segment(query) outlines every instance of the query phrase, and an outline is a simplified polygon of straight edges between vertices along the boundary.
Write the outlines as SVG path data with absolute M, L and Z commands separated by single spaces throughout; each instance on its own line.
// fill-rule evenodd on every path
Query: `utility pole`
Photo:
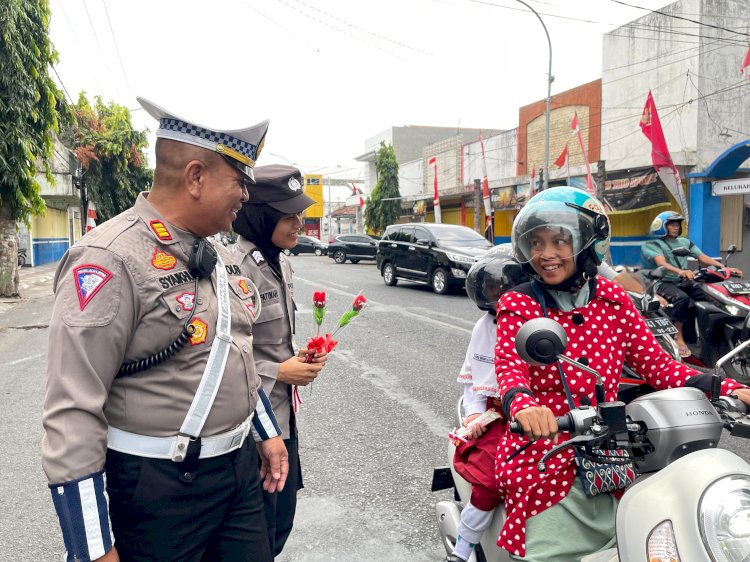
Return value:
M 474 229 L 478 234 L 483 234 L 481 213 L 482 205 L 482 185 L 481 187 L 482 180 L 478 179 L 474 179 L 474 189 L 473 200 L 474 206 L 473 210 L 474 224 Z
M 606 182 L 606 174 L 605 161 L 600 159 L 597 163 L 597 171 L 595 176 L 596 188 L 596 197 L 601 201 L 603 198 L 605 182 Z
M 84 180 L 84 169 L 79 165 L 77 169 L 77 172 L 73 179 L 75 187 L 79 189 L 80 195 L 81 217 L 81 236 L 84 236 L 86 233 L 88 200 Z
M 328 227 L 328 236 L 329 240 L 333 240 L 332 221 L 332 210 L 331 187 L 330 178 L 329 176 L 328 187 L 328 200 L 329 204 Z

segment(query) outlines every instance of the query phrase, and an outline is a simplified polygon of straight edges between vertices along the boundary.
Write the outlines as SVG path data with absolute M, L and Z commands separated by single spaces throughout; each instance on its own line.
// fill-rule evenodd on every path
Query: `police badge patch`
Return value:
M 184 292 L 177 297 L 176 296 L 176 300 L 180 303 L 182 310 L 189 311 L 193 309 L 194 305 L 194 301 L 195 295 L 191 292 Z
M 291 190 L 296 191 L 300 191 L 301 189 L 301 185 L 298 179 L 294 177 L 291 177 L 288 181 L 288 185 Z
M 191 321 L 190 326 L 192 327 L 193 331 L 189 338 L 189 342 L 191 346 L 193 346 L 204 343 L 206 342 L 208 334 L 208 325 L 200 318 L 196 317 Z
M 113 277 L 112 273 L 100 266 L 89 264 L 84 264 L 74 268 L 73 273 L 81 312 L 101 288 Z
M 258 265 L 265 260 L 262 253 L 258 250 L 256 250 L 252 252 L 251 256 L 256 263 Z

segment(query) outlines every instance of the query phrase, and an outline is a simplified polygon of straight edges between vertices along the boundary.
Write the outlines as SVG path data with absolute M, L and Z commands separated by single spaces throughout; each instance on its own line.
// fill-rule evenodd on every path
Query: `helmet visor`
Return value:
M 553 253 L 562 258 L 575 257 L 590 245 L 594 238 L 596 230 L 595 225 L 596 214 L 576 206 L 561 202 L 544 202 L 536 211 L 519 215 L 519 221 L 513 226 L 513 243 L 517 260 L 522 263 L 529 263 L 537 256 Z

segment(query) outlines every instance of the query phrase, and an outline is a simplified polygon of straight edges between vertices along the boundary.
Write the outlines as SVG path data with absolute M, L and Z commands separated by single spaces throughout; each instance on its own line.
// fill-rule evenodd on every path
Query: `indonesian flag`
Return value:
M 90 231 L 96 227 L 96 223 L 97 215 L 95 207 L 93 201 L 89 201 L 88 204 L 86 226 L 86 232 Z
M 571 126 L 572 130 L 577 136 L 584 159 L 587 172 L 587 190 L 592 196 L 596 194 L 596 190 L 591 173 L 588 157 L 584 146 L 576 112 L 574 115 Z
M 745 77 L 750 78 L 750 47 L 749 47 L 742 64 L 741 69 L 741 74 Z
M 350 184 L 352 191 L 352 195 L 357 195 L 361 193 L 361 191 L 352 183 Z
M 531 175 L 530 174 L 529 194 L 529 198 L 531 198 L 534 194 L 535 196 L 536 188 L 536 171 L 535 166 L 532 166 Z
M 483 201 L 486 220 L 485 231 L 491 227 L 493 218 L 492 215 L 491 199 L 489 187 L 487 170 L 485 156 L 485 150 L 482 136 L 480 132 L 479 138 L 482 155 L 482 170 L 483 176 L 482 183 Z
M 361 195 L 359 199 L 359 204 L 360 208 L 363 208 L 365 205 L 365 201 L 363 197 Z
M 568 146 L 567 142 L 565 146 L 559 157 L 555 160 L 554 164 L 560 169 L 567 166 L 569 154 L 568 150 Z
M 679 173 L 671 158 L 651 91 L 649 91 L 640 122 L 640 126 L 644 135 L 649 139 L 652 145 L 652 163 L 658 174 L 679 205 L 687 222 L 688 216 L 688 207 Z
M 435 220 L 436 223 L 441 223 L 441 213 L 438 190 L 438 181 L 437 172 L 436 157 L 433 156 L 427 163 L 433 168 L 434 182 L 434 195 L 433 197 Z

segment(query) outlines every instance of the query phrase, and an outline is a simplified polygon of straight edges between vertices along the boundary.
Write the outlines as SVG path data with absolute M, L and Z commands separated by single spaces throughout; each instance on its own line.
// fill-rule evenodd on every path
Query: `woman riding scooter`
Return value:
M 546 473 L 538 472 L 537 463 L 559 438 L 555 417 L 583 404 L 596 404 L 595 378 L 569 365 L 560 370 L 560 363 L 537 367 L 525 363 L 515 351 L 514 340 L 521 326 L 529 319 L 547 316 L 562 325 L 569 341 L 565 355 L 599 371 L 605 386 L 605 402 L 616 401 L 619 375 L 625 360 L 656 389 L 691 385 L 709 391 L 708 377 L 670 358 L 660 347 L 625 292 L 619 286 L 596 275 L 596 269 L 609 247 L 609 226 L 601 203 L 583 191 L 568 187 L 557 187 L 542 192 L 529 201 L 513 222 L 512 241 L 514 252 L 532 281 L 504 294 L 497 309 L 498 337 L 494 359 L 503 410 L 508 418 L 520 422 L 526 436 L 504 432 L 500 439 L 495 477 L 505 501 L 507 517 L 497 544 L 510 552 L 513 560 L 567 562 L 612 546 L 615 539 L 615 512 L 620 490 L 588 496 L 577 476 L 574 453 L 567 448 L 548 461 Z M 722 381 L 721 395 L 732 393 L 750 404 L 750 390 L 730 379 Z

